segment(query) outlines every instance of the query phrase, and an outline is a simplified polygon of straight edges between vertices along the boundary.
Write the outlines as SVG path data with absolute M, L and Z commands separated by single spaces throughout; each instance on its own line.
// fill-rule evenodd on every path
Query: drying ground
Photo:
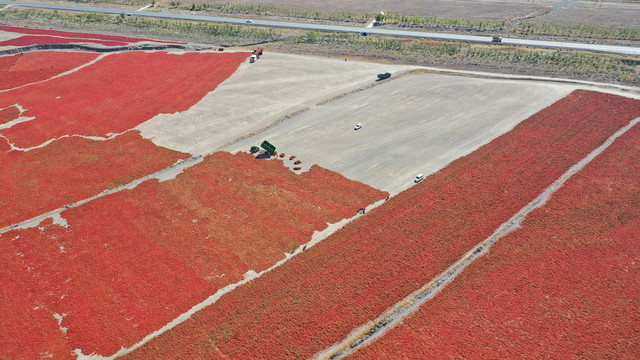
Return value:
M 397 193 L 412 185 L 411 179 L 418 173 L 432 173 L 453 160 L 468 153 L 511 129 L 514 125 L 569 93 L 577 86 L 521 81 L 460 77 L 437 74 L 418 74 L 401 77 L 402 72 L 418 68 L 356 61 L 282 54 L 267 53 L 255 64 L 245 64 L 213 93 L 187 111 L 177 114 L 161 114 L 137 127 L 143 135 L 161 146 L 196 155 L 222 148 L 227 151 L 248 151 L 251 146 L 268 139 L 281 152 L 299 157 L 303 172 L 316 164 L 391 193 Z M 394 74 L 389 81 L 376 81 L 376 73 L 390 71 Z M 353 130 L 356 123 L 363 123 L 363 129 Z M 240 141 L 223 146 L 234 138 Z
M 575 162 L 640 113 L 640 102 L 626 97 L 576 89 L 577 85 L 419 73 L 412 67 L 267 53 L 253 65 L 246 62 L 247 52 L 199 52 L 184 54 L 126 52 L 103 56 L 79 70 L 54 78 L 65 67 L 39 74 L 37 56 L 22 67 L 37 84 L 0 92 L 0 148 L 11 175 L 2 187 L 14 200 L 8 205 L 11 218 L 0 232 L 3 284 L 0 303 L 7 313 L 0 356 L 75 358 L 90 353 L 148 358 L 206 357 L 265 358 L 296 358 L 310 356 L 341 339 L 437 275 L 534 197 Z M 83 182 L 93 184 L 67 199 L 65 189 L 55 196 L 28 194 L 29 183 L 74 190 Z M 277 146 L 281 156 L 249 155 L 247 149 L 266 138 Z M 30 212 L 50 212 L 32 221 L 18 198 L 28 198 Z M 140 168 L 122 170 L 114 162 L 140 162 Z M 412 178 L 418 172 L 433 174 L 415 187 Z M 392 80 L 374 81 L 377 72 L 393 71 Z M 44 105 L 61 101 L 55 120 Z M 19 56 L 0 63 L 10 74 Z M 122 58 L 153 67 L 123 66 Z M 638 222 L 635 213 L 624 213 L 629 223 Z M 95 87 L 106 87 L 97 104 Z M 35 101 L 35 92 L 46 95 L 42 104 Z M 369 208 L 365 215 L 355 215 L 359 207 Z M 136 177 L 144 181 L 117 186 Z M 71 91 L 81 83 L 86 92 Z M 357 121 L 365 125 L 359 130 L 352 129 Z M 28 170 L 46 164 L 39 173 Z M 395 196 L 385 203 L 386 191 Z

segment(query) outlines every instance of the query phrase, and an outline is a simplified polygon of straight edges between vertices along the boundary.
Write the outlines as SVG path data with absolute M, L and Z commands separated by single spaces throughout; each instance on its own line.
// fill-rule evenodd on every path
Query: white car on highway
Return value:
M 362 126 L 362 125 L 363 124 L 359 123 L 355 125 L 354 130 L 358 130 L 363 127 Z

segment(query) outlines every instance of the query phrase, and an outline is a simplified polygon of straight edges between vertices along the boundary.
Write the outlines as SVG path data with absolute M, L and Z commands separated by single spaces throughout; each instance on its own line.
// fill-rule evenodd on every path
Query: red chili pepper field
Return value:
M 50 51 L 48 52 L 43 52 L 25 53 L 0 57 L 0 70 L 3 74 L 0 78 L 0 90 L 5 90 L 48 79 L 87 63 L 97 58 L 97 54 L 74 52 L 75 53 Z
M 554 194 L 547 204 L 531 213 L 519 229 L 494 244 L 489 253 L 470 265 L 438 295 L 396 328 L 389 331 L 379 340 L 353 354 L 349 359 L 466 358 L 547 358 L 630 359 L 637 358 L 640 344 L 640 149 L 640 127 L 636 125 Z
M 620 128 L 640 115 L 640 101 L 602 93 L 577 91 L 519 124 L 511 131 L 469 155 L 453 162 L 447 167 L 346 227 L 289 263 L 236 290 L 193 316 L 193 321 L 183 323 L 131 353 L 128 358 L 140 359 L 159 358 L 177 358 L 292 359 L 307 358 L 341 340 L 358 327 L 370 321 L 439 274 L 536 197 L 571 166 L 584 157 Z
M 40 145 L 48 140 L 70 135 L 98 136 L 103 137 L 113 133 L 121 133 L 130 129 L 160 113 L 173 113 L 189 109 L 234 72 L 240 64 L 248 57 L 248 53 L 199 53 L 169 54 L 165 52 L 133 52 L 108 54 L 96 62 L 67 75 L 4 93 L 0 97 L 0 109 L 17 103 L 26 109 L 21 115 L 35 119 L 17 124 L 7 129 L 0 129 L 0 134 L 21 149 Z
M 219 152 L 205 158 L 204 162 L 187 169 L 174 180 L 145 182 L 132 190 L 119 192 L 62 212 L 67 226 L 53 225 L 50 219 L 33 228 L 9 231 L 0 237 L 7 263 L 21 263 L 30 277 L 10 281 L 38 296 L 32 305 L 48 309 L 52 313 L 65 314 L 60 326 L 67 329 L 68 346 L 81 349 L 86 353 L 113 354 L 123 346 L 130 346 L 216 292 L 219 288 L 240 281 L 248 270 L 260 272 L 284 258 L 284 254 L 309 240 L 314 231 L 321 231 L 330 223 L 352 216 L 357 206 L 383 199 L 387 194 L 318 167 L 301 177 L 288 170 L 278 161 L 256 161 L 255 157 L 245 153 L 235 155 Z M 20 355 L 21 338 L 7 339 L 15 350 L 9 354 Z M 13 288 L 6 288 L 8 301 L 19 301 L 9 294 Z M 52 334 L 52 342 L 60 339 Z

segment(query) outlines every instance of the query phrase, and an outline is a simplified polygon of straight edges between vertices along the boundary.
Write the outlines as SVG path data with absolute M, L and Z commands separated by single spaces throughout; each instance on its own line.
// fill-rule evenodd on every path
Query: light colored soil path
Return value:
M 627 125 L 619 130 L 608 139 L 603 144 L 573 166 L 537 197 L 514 215 L 489 237 L 477 245 L 441 274 L 397 304 L 373 321 L 355 330 L 345 339 L 340 343 L 333 346 L 317 355 L 316 359 L 340 359 L 357 349 L 384 335 L 385 331 L 397 325 L 406 317 L 417 311 L 420 306 L 433 297 L 458 276 L 467 265 L 488 251 L 489 247 L 494 243 L 512 231 L 518 228 L 522 222 L 531 211 L 544 205 L 548 199 L 570 178 L 605 150 L 618 138 L 640 122 L 640 118 L 636 118 Z

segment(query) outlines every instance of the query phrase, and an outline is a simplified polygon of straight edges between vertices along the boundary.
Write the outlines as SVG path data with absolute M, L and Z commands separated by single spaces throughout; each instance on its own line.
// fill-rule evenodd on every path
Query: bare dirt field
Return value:
M 10 40 L 15 38 L 20 37 L 20 34 L 10 32 L 0 31 L 0 42 Z
M 506 21 L 532 18 L 536 22 L 549 22 L 572 25 L 579 24 L 588 24 L 638 26 L 638 15 L 640 11 L 640 2 L 549 0 L 470 0 L 429 0 L 425 1 L 413 0 L 394 1 L 390 0 L 365 1 L 361 0 L 327 1 L 320 2 L 304 0 L 239 0 L 230 2 L 237 4 L 254 4 L 270 5 L 283 8 L 300 8 L 321 11 L 367 13 L 374 14 L 381 12 L 408 15 L 433 16 L 447 18 L 459 18 L 480 21 Z M 196 4 L 211 3 L 206 0 L 195 0 Z
M 478 79 L 434 74 L 420 74 L 400 78 L 317 107 L 253 137 L 229 146 L 229 150 L 246 151 L 251 144 L 267 139 L 285 153 L 296 155 L 304 164 L 303 170 L 316 163 L 351 178 L 395 194 L 413 185 L 413 177 L 419 173 L 431 174 L 452 161 L 469 153 L 509 130 L 518 123 L 572 91 L 572 86 L 543 85 L 532 83 L 511 83 L 501 80 Z M 353 130 L 356 123 L 364 124 L 360 130 Z
M 557 23 L 569 25 L 578 25 L 583 24 L 609 26 L 623 26 L 638 27 L 640 24 L 640 2 L 609 2 L 577 1 L 538 17 L 532 20 L 532 22 L 544 22 Z
M 336 171 L 348 177 L 395 194 L 411 186 L 413 177 L 418 173 L 429 174 L 506 132 L 518 123 L 569 93 L 575 86 L 507 80 L 486 79 L 436 74 L 416 74 L 397 78 L 398 73 L 411 67 L 304 56 L 268 53 L 254 64 L 245 64 L 230 78 L 191 109 L 182 113 L 158 116 L 138 126 L 143 136 L 162 146 L 196 155 L 220 149 L 228 151 L 248 151 L 250 146 L 268 140 L 288 156 L 295 155 L 302 161 L 302 172 L 314 164 Z M 397 75 L 389 81 L 375 82 L 377 73 L 389 70 Z M 362 122 L 363 128 L 356 131 L 352 128 Z
M 366 62 L 283 54 L 267 53 L 254 64 L 244 63 L 236 73 L 196 105 L 184 113 L 159 115 L 137 127 L 144 137 L 151 139 L 159 145 L 196 155 L 208 153 L 231 141 L 264 128 L 282 117 L 329 99 L 372 84 L 380 72 L 391 71 L 395 72 L 410 69 L 410 66 L 389 65 Z
M 379 12 L 429 16 L 456 17 L 461 17 L 479 20 L 503 20 L 526 15 L 539 9 L 541 4 L 550 4 L 550 1 L 537 1 L 533 3 L 524 1 L 471 1 L 449 0 L 431 0 L 427 1 L 411 0 L 399 1 L 387 0 L 365 1 L 360 0 L 328 1 L 320 2 L 288 0 L 241 0 L 234 3 L 249 4 L 267 4 L 282 7 L 293 7 L 338 12 L 343 11 L 369 13 L 375 14 Z

